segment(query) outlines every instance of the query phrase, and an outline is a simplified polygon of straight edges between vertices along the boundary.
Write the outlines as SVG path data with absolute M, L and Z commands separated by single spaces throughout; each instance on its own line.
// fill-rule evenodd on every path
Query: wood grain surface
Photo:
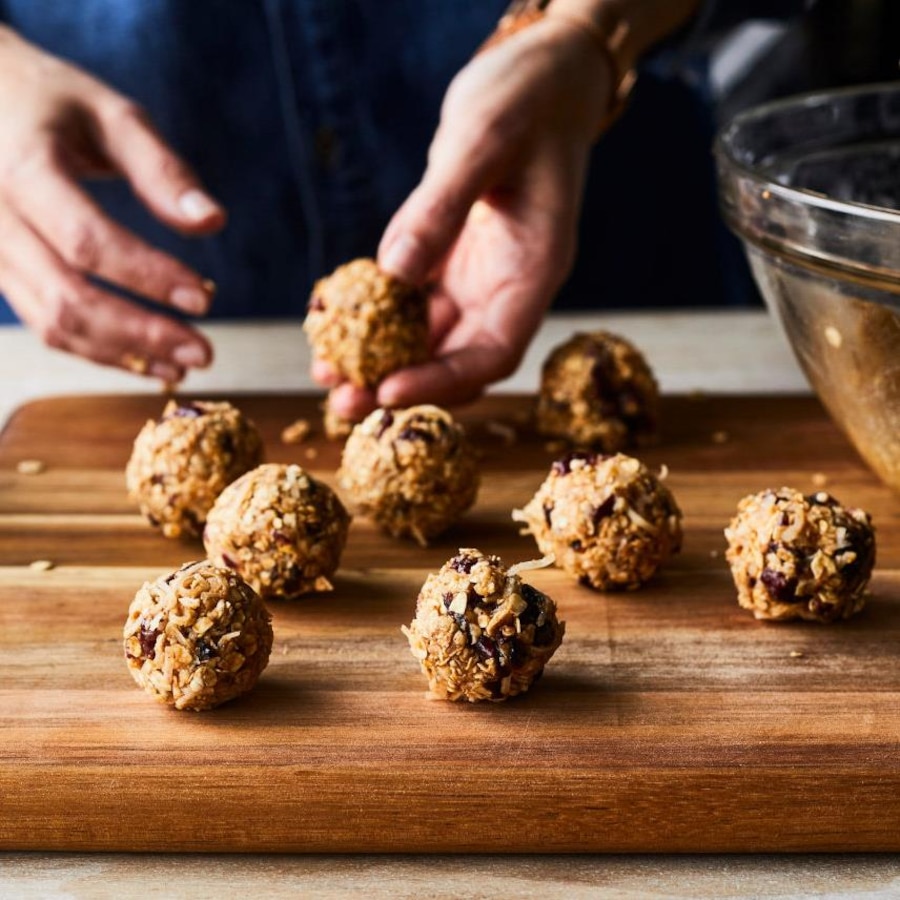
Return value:
M 453 532 L 425 550 L 381 535 L 365 521 L 354 522 L 334 595 L 272 604 L 275 644 L 271 662 L 253 695 L 209 713 L 179 713 L 159 705 L 135 687 L 122 659 L 121 633 L 129 603 L 141 583 L 203 554 L 201 544 L 167 541 L 145 525 L 124 496 L 123 471 L 133 438 L 146 418 L 159 414 L 161 398 L 117 396 L 42 400 L 18 410 L 0 441 L 0 849 L 68 850 L 473 852 L 899 850 L 900 835 L 900 502 L 867 471 L 815 401 L 808 398 L 666 398 L 663 442 L 642 455 L 649 465 L 670 467 L 669 483 L 685 514 L 685 549 L 649 586 L 634 594 L 599 594 L 577 585 L 556 569 L 529 573 L 534 584 L 554 596 L 567 623 L 566 640 L 533 692 L 504 704 L 444 704 L 423 700 L 424 681 L 401 633 L 423 579 L 462 545 L 500 554 L 507 563 L 536 555 L 532 539 L 520 536 L 508 512 L 530 499 L 554 455 L 521 424 L 530 409 L 527 397 L 492 397 L 464 413 L 483 451 L 483 490 L 477 506 Z M 738 607 L 724 556 L 723 530 L 743 494 L 786 484 L 811 492 L 821 475 L 841 502 L 867 508 L 876 520 L 879 557 L 869 605 L 858 619 L 837 625 L 759 623 Z M 272 461 L 297 461 L 331 482 L 341 448 L 317 435 L 299 447 L 279 443 L 280 429 L 300 415 L 317 421 L 316 398 L 288 396 L 230 398 L 259 423 Z M 517 427 L 519 439 L 510 447 L 486 423 L 499 421 Z M 40 459 L 47 468 L 35 476 L 16 471 L 22 459 Z M 38 558 L 55 563 L 48 572 L 29 567 Z

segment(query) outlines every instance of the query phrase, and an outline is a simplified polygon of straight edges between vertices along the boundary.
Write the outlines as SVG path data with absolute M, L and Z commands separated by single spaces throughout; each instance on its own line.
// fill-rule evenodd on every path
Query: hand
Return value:
M 569 21 L 549 16 L 475 57 L 455 78 L 445 97 L 440 124 L 431 146 L 426 174 L 386 229 L 378 254 L 382 267 L 410 283 L 434 282 L 430 308 L 433 361 L 390 374 L 373 393 L 344 382 L 331 391 L 330 407 L 345 418 L 359 418 L 376 405 L 403 406 L 425 401 L 450 404 L 473 400 L 489 384 L 513 373 L 554 295 L 570 271 L 575 251 L 577 222 L 589 151 L 610 101 L 610 71 L 592 38 Z M 312 374 L 331 387 L 337 382 L 328 367 L 318 363 Z
M 0 264 L 0 288 L 20 317 L 50 345 L 107 365 L 120 366 L 174 383 L 182 379 L 187 368 L 208 365 L 212 352 L 207 340 L 194 329 L 159 313 L 147 311 L 90 281 L 92 275 L 161 304 L 199 315 L 207 311 L 214 286 L 180 262 L 150 246 L 106 216 L 77 183 L 81 178 L 113 175 L 126 178 L 139 198 L 161 221 L 184 234 L 197 235 L 215 231 L 224 225 L 225 211 L 203 191 L 196 177 L 160 138 L 137 106 L 80 70 L 38 50 L 5 27 L 0 27 Z

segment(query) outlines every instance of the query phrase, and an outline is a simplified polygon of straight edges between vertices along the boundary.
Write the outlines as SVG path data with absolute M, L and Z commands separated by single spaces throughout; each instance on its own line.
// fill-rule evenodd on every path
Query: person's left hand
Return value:
M 432 283 L 430 315 L 433 358 L 430 362 L 398 371 L 385 378 L 374 392 L 340 382 L 328 364 L 315 362 L 312 375 L 331 388 L 330 409 L 345 418 L 358 419 L 376 406 L 407 406 L 424 401 L 450 405 L 475 399 L 489 384 L 514 372 L 554 295 L 569 274 L 575 251 L 577 223 L 589 151 L 610 101 L 611 72 L 591 37 L 576 25 L 548 16 L 475 57 L 454 79 L 445 97 L 440 124 L 432 144 L 424 178 L 390 222 L 379 248 L 379 265 L 404 281 L 417 284 Z

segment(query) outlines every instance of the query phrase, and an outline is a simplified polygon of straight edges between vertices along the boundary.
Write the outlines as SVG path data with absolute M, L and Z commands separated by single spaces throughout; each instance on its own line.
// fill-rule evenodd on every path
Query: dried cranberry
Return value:
M 376 439 L 380 439 L 384 433 L 391 425 L 394 421 L 394 415 L 389 409 L 384 409 L 376 433 Z
M 218 440 L 219 446 L 224 455 L 234 456 L 235 450 L 234 441 L 232 435 L 228 432 L 224 432 L 219 435 Z
M 173 410 L 167 413 L 163 418 L 167 420 L 175 418 L 196 418 L 204 415 L 204 410 L 196 405 L 190 404 L 185 404 L 177 407 Z
M 552 620 L 548 619 L 543 625 L 536 627 L 532 642 L 534 646 L 546 646 L 552 643 L 556 636 L 556 626 Z
M 490 638 L 483 634 L 479 638 L 473 645 L 473 649 L 484 659 L 496 658 L 497 650 L 496 643 Z
M 552 466 L 552 470 L 555 474 L 563 476 L 571 473 L 571 465 L 573 461 L 579 460 L 583 460 L 589 465 L 595 464 L 598 458 L 596 453 L 580 451 L 576 451 L 565 456 L 553 462 Z
M 603 406 L 618 407 L 618 378 L 614 360 L 606 348 L 596 344 L 591 350 L 590 355 L 596 360 L 591 370 L 591 381 L 597 398 Z
M 449 610 L 449 608 L 454 598 L 454 594 L 451 592 L 445 592 L 442 597 L 442 599 L 445 610 Z
M 232 557 L 225 553 L 221 554 L 224 565 L 225 564 L 228 568 L 235 570 L 239 568 L 238 564 Z
M 142 622 L 139 633 L 139 642 L 141 649 L 142 656 L 147 659 L 153 659 L 155 656 L 155 649 L 156 641 L 161 632 L 157 629 L 150 629 Z
M 325 309 L 325 305 L 322 299 L 319 295 L 313 295 L 308 302 L 308 311 L 322 311 Z
M 435 437 L 429 432 L 411 425 L 406 425 L 397 436 L 396 440 L 411 441 L 420 440 L 425 443 L 432 443 Z
M 523 626 L 535 623 L 542 613 L 546 612 L 548 597 L 530 585 L 523 583 L 521 587 L 521 594 L 527 605 L 519 616 L 519 620 Z
M 787 527 L 790 523 L 790 518 L 787 512 L 783 511 L 781 516 L 780 523 L 782 527 Z
M 463 574 L 470 574 L 473 568 L 478 563 L 478 558 L 465 554 L 461 554 L 453 557 L 447 564 L 452 569 Z
M 200 639 L 196 645 L 195 656 L 198 661 L 207 661 L 219 654 L 216 647 L 210 644 L 203 639 Z
M 779 602 L 789 603 L 796 602 L 801 598 L 796 597 L 797 582 L 796 578 L 789 578 L 782 573 L 765 567 L 762 573 L 760 579 L 773 599 Z
M 596 529 L 601 521 L 611 515 L 614 509 L 616 498 L 613 493 L 602 503 L 593 509 L 592 514 L 592 521 Z
M 546 525 L 548 529 L 552 528 L 552 522 L 551 517 L 552 511 L 554 507 L 552 504 L 543 504 L 543 512 Z
M 294 543 L 290 536 L 285 532 L 275 529 L 272 533 L 272 538 L 275 544 L 282 546 L 290 545 Z

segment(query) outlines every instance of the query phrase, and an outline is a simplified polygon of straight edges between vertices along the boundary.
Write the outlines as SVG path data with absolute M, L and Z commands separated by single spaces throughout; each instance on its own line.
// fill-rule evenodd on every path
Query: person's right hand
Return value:
M 192 314 L 206 313 L 215 286 L 174 258 L 157 250 L 109 218 L 77 183 L 85 177 L 123 176 L 140 199 L 163 223 L 188 236 L 216 232 L 225 222 L 225 210 L 205 192 L 194 174 L 154 131 L 140 107 L 82 71 L 38 49 L 0 25 L 0 289 L 22 320 L 48 344 L 103 364 L 121 367 L 176 383 L 188 368 L 207 366 L 213 353 L 206 339 L 193 328 L 159 312 L 148 311 L 91 281 L 91 275 L 163 305 Z

